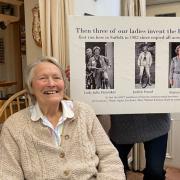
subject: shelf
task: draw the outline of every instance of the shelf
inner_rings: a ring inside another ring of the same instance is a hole
[[[14,5],[20,6],[24,3],[23,2],[16,0],[0,0],[0,2],[1,2]]]
[[[9,15],[1,14],[0,15],[0,22],[2,20],[6,22],[12,22],[10,23],[14,22],[17,22],[19,19],[19,17]]]
[[[2,7],[8,5],[6,6],[10,5],[12,7],[10,7],[11,9],[10,10],[8,8],[6,13],[5,11],[4,13],[3,10],[0,14],[0,21],[3,21],[7,23],[5,24],[7,24],[19,21],[20,17],[20,7],[23,3],[22,1],[14,0],[0,0],[0,5],[1,3]],[[8,10],[10,11],[11,11],[13,12],[8,12],[9,11]]]

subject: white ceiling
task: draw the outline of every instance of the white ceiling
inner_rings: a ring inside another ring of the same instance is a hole
[[[146,0],[146,4],[148,5],[161,4],[167,3],[180,2],[180,0]]]

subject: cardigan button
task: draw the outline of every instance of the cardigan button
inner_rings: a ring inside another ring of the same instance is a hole
[[[71,173],[70,172],[69,170],[65,170],[64,173],[65,176],[67,176]]]
[[[67,140],[71,137],[69,135],[65,135],[65,140]]]
[[[65,157],[65,153],[63,152],[61,152],[59,156],[61,157],[59,158],[64,158]]]

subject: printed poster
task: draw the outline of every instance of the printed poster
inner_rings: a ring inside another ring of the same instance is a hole
[[[96,114],[120,114],[143,113],[169,113],[180,112],[180,18],[176,17],[118,17],[72,16],[69,17],[70,53],[71,78],[70,83],[71,97],[76,100],[83,101],[92,106],[95,110]]]

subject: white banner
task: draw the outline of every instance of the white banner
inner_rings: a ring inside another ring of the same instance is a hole
[[[168,17],[99,17],[91,16],[87,17],[79,16],[72,16],[69,18],[70,50],[70,56],[71,78],[70,82],[71,98],[78,100],[83,101],[91,105],[95,110],[97,114],[119,114],[142,113],[153,113],[180,112],[180,36],[180,18]]]

